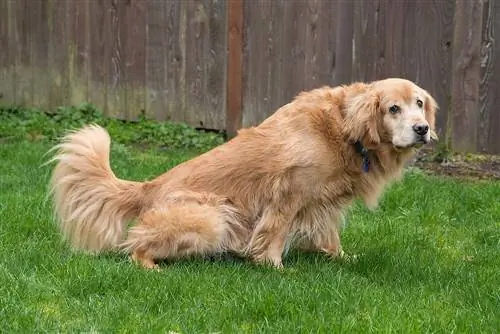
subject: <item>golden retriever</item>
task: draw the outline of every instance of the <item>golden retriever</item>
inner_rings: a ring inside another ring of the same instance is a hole
[[[301,93],[291,102],[283,106],[258,126],[241,130],[235,138],[212,150],[177,166],[152,181],[136,182],[121,180],[114,175],[109,165],[110,137],[103,128],[93,125],[68,133],[60,144],[53,148],[58,151],[53,160],[57,162],[51,181],[55,212],[63,235],[74,248],[95,252],[106,250],[118,250],[130,253],[132,258],[146,268],[157,268],[156,260],[196,255],[211,255],[223,252],[232,252],[259,262],[265,262],[281,268],[283,253],[292,246],[316,250],[338,258],[343,254],[338,232],[345,208],[358,197],[370,208],[374,208],[381,193],[387,184],[401,175],[406,162],[420,145],[430,142],[434,129],[437,105],[431,94],[410,81],[395,77],[369,83],[359,83],[331,88],[325,87]]]

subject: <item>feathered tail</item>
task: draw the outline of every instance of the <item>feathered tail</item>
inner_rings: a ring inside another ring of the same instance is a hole
[[[141,208],[141,200],[143,196],[142,183],[122,180],[117,178],[112,171],[109,163],[110,145],[110,138],[106,130],[96,125],[91,125],[66,135],[60,144],[53,148],[58,152],[52,160],[57,162],[51,181],[51,191],[53,198],[55,214],[59,222],[59,226],[64,237],[74,248],[94,252],[116,248],[123,241],[124,231],[128,222],[137,216]]]

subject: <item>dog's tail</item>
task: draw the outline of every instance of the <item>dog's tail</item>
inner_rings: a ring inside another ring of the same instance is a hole
[[[96,125],[91,125],[66,135],[60,144],[53,148],[58,151],[52,160],[57,162],[51,180],[51,193],[53,197],[55,215],[64,238],[69,241],[73,248],[93,252],[114,249],[122,242],[126,225],[137,216],[142,206],[143,190],[142,183],[122,180],[117,178],[112,171],[109,163],[110,149],[110,138],[106,130]]]

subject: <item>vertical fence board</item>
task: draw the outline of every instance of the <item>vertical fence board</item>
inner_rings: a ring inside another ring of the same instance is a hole
[[[126,102],[126,88],[124,51],[123,47],[124,43],[124,38],[122,30],[126,23],[124,20],[125,5],[127,0],[110,0],[109,9],[109,32],[110,44],[108,45],[110,54],[108,58],[110,62],[107,74],[107,94],[108,114],[119,119],[127,119],[126,111],[127,107]]]
[[[49,19],[49,3],[46,1],[35,1],[30,4],[33,8],[33,16],[31,17],[32,39],[31,51],[32,65],[31,72],[32,70],[33,98],[33,105],[45,109],[49,107],[49,94],[52,83],[51,79],[48,59],[49,55],[50,34],[48,21]]]
[[[48,24],[50,37],[49,40],[48,57],[49,79],[51,83],[49,90],[49,107],[54,108],[60,106],[69,104],[70,90],[68,63],[69,58],[67,51],[67,46],[69,38],[68,33],[68,26],[69,18],[67,18],[68,12],[68,2],[61,0],[53,0],[49,2],[48,15],[48,20],[46,24]]]
[[[123,20],[120,24],[120,39],[122,43],[122,72],[122,88],[125,92],[124,110],[122,111],[127,119],[137,119],[139,115],[145,111],[145,97],[146,59],[145,55],[146,51],[146,18],[147,0],[130,0],[120,5],[119,17]]]
[[[186,120],[185,114],[186,106],[188,102],[185,89],[186,85],[186,75],[185,77],[186,67],[185,61],[186,55],[186,49],[185,44],[187,24],[187,6],[186,2],[168,1],[166,4],[166,18],[168,25],[165,37],[167,48],[164,63],[166,95],[167,111],[167,118],[175,121]]]
[[[180,47],[190,51],[185,54],[183,70],[185,74],[184,90],[187,94],[186,119],[191,125],[199,127],[214,128],[224,124],[225,90],[226,30],[225,23],[226,19],[225,10],[225,2],[214,0],[192,0],[187,2],[187,24],[185,37]],[[215,117],[213,113],[217,113],[223,117]]]
[[[369,1],[356,1],[354,5],[355,16],[354,21],[354,29],[353,76],[353,81],[371,81],[377,79],[377,65],[379,45],[377,36],[378,34],[378,22],[380,18],[379,0]]]
[[[452,149],[462,151],[475,151],[477,146],[477,129],[479,101],[480,63],[482,20],[483,16],[483,6],[482,2],[478,0],[472,1],[457,1],[455,11],[453,48],[453,59],[452,64],[453,68],[452,87],[452,108],[453,114]]]
[[[353,42],[354,16],[354,5],[353,1],[343,1],[338,4],[336,19],[337,23],[336,30],[336,40],[334,77],[333,84],[334,86],[351,83],[352,78],[353,56],[352,40]]]
[[[484,20],[484,25],[481,54],[481,69],[480,106],[479,115],[480,119],[478,133],[478,150],[484,152],[500,154],[500,113],[497,106],[500,105],[500,64],[497,63],[500,59],[500,44],[494,40],[500,36],[500,3],[490,0],[485,3]]]
[[[12,27],[11,23],[12,17],[11,12],[12,2],[8,1],[0,1],[0,50],[3,50],[0,53],[0,105],[8,105],[15,103],[14,98],[13,72],[15,55],[12,54],[12,45],[14,41],[11,37],[11,33]]]
[[[68,75],[71,87],[70,101],[72,105],[77,105],[90,100],[90,90],[89,86],[90,72],[90,64],[89,60],[90,48],[90,29],[89,4],[90,0],[81,0],[77,1],[68,1],[68,9],[71,19],[68,20],[68,34],[69,34],[67,46],[68,62]]]
[[[11,80],[11,85],[12,89],[10,93],[13,104],[19,104],[20,102],[17,98],[18,85],[17,66],[18,62],[17,29],[17,17],[16,2],[8,1],[7,11],[8,19],[8,35],[9,41],[8,46],[9,62],[11,67],[9,79]]]
[[[146,102],[146,114],[148,118],[154,118],[162,121],[168,119],[166,104],[167,92],[166,81],[166,72],[164,64],[166,57],[167,49],[173,47],[167,44],[168,22],[166,14],[167,8],[166,2],[162,1],[148,1],[147,3],[146,56],[145,67],[146,65],[146,84],[147,90],[145,98]]]
[[[109,0],[104,0],[100,1],[90,1],[89,6],[90,26],[93,32],[90,34],[89,57],[90,66],[89,81],[89,99],[98,109],[102,110],[105,114],[109,115],[108,98],[108,87],[111,83],[109,79],[110,66],[111,46],[111,4]]]
[[[15,6],[15,12],[16,21],[14,32],[16,49],[15,70],[16,83],[15,100],[17,104],[23,105],[32,103],[33,89],[32,83],[31,60],[31,17],[33,13],[33,7],[28,6],[28,0],[14,1],[12,6]]]
[[[226,95],[227,95],[226,118],[226,130],[229,138],[233,137],[237,134],[237,130],[241,127],[242,123],[242,63],[243,41],[243,0],[230,0],[228,3],[228,37],[227,82]]]

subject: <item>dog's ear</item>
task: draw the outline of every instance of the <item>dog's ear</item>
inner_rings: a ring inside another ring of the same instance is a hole
[[[426,91],[424,91],[425,98],[424,105],[424,109],[425,117],[429,125],[431,132],[431,139],[436,140],[438,140],[438,138],[435,127],[435,115],[439,108],[438,104],[437,103],[433,97]]]
[[[379,110],[380,106],[380,96],[375,92],[369,90],[350,99],[346,104],[344,124],[343,132],[348,141],[353,142],[360,141],[367,147],[373,147],[380,144],[380,136],[378,131],[380,114]]]

